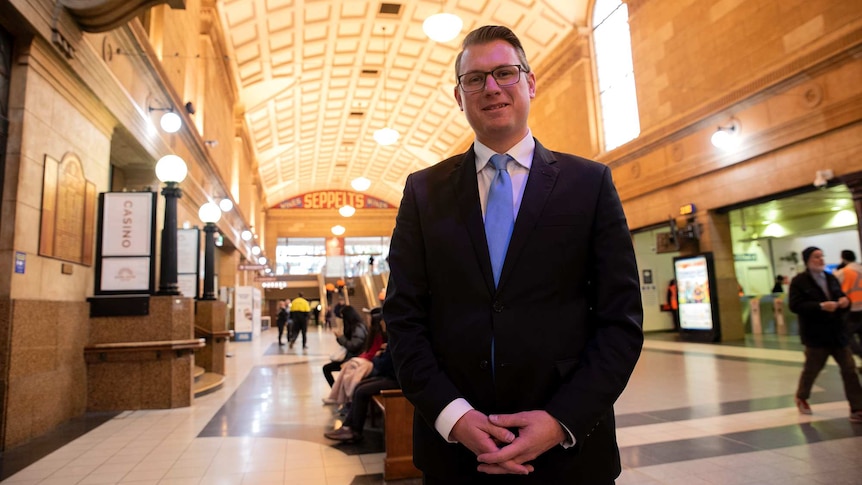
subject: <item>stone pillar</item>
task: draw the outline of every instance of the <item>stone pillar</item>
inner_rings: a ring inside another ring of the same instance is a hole
[[[718,298],[719,323],[722,342],[740,340],[744,339],[745,333],[742,318],[742,309],[738,292],[738,282],[735,271],[729,216],[713,212],[698,214],[697,221],[702,228],[699,247],[701,252],[712,252],[715,266],[716,290]]]
[[[680,255],[685,256],[702,252],[711,252],[715,265],[715,274],[716,292],[718,296],[718,318],[721,331],[721,342],[745,339],[745,328],[742,321],[742,305],[739,300],[739,283],[736,278],[736,270],[733,263],[733,243],[730,237],[730,219],[728,215],[715,212],[709,212],[702,214],[698,214],[695,222],[699,224],[701,229],[699,245],[683,245],[680,250]]]

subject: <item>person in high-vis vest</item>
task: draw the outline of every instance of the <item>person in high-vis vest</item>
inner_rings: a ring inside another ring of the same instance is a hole
[[[856,356],[862,359],[862,264],[857,263],[855,253],[851,250],[843,250],[841,256],[843,268],[835,272],[836,278],[841,282],[842,290],[850,300],[851,304],[850,310],[846,317],[846,325],[851,349]]]
[[[678,298],[677,294],[678,290],[676,279],[671,279],[667,289],[666,300],[672,314],[673,322],[675,331],[679,331],[680,329],[679,311]]]

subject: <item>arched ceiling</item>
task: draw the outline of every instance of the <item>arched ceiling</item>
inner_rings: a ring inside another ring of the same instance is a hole
[[[588,0],[522,0],[508,1],[468,0],[418,1],[312,0],[224,0],[217,3],[235,71],[243,110],[259,167],[259,175],[268,208],[292,196],[315,190],[350,190],[350,180],[363,175],[373,182],[367,193],[397,206],[407,174],[431,165],[465,148],[472,140],[472,133],[454,100],[454,61],[465,33],[483,24],[509,25],[520,36],[533,67],[539,64],[577,26],[585,25]],[[424,18],[442,11],[459,15],[465,23],[460,35],[445,44],[428,39],[421,28]],[[385,148],[372,139],[373,132],[387,124],[401,132],[399,142]]]

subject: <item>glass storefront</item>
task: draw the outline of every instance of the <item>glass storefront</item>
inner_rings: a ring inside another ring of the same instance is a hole
[[[340,250],[327,252],[327,240],[340,238],[279,238],[276,249],[276,275],[294,275],[323,274],[327,276],[341,276],[349,278],[369,272],[375,274],[388,273],[388,265],[386,261],[388,254],[390,241],[390,237],[347,237],[335,244]]]

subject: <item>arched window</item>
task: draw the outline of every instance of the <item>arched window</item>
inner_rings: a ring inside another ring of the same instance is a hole
[[[619,0],[596,0],[593,12],[593,35],[596,59],[605,146],[605,150],[611,150],[637,137],[640,132],[639,119],[632,60],[631,40],[628,22],[628,10],[626,4]]]

